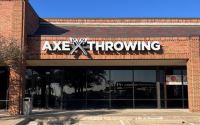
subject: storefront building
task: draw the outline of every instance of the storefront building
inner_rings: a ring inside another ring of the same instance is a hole
[[[182,18],[160,18],[106,19],[56,19],[58,18],[46,19],[40,18],[30,5],[26,0],[4,0],[0,2],[0,35],[7,38],[14,38],[21,42],[18,43],[25,52],[23,56],[24,58],[18,72],[6,66],[1,66],[0,71],[0,78],[1,82],[0,87],[0,100],[9,100],[8,109],[11,114],[18,114],[22,112],[22,101],[24,97],[31,97],[33,101],[33,108],[48,108],[68,110],[77,109],[121,109],[126,108],[130,109],[145,108],[161,108],[165,109],[172,108],[187,108],[192,112],[200,112],[200,41],[199,37],[200,33],[200,19]],[[1,104],[0,108],[5,107],[5,104]]]

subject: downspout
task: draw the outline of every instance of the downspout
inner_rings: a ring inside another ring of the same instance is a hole
[[[25,64],[24,59],[25,59],[24,56],[25,48],[24,50],[25,46],[25,25],[26,21],[25,23],[26,19],[25,20],[26,16],[26,12],[25,14],[26,10],[26,4],[27,0],[23,0],[22,3],[22,27],[21,42],[21,53],[22,51],[21,56],[21,60],[22,62],[20,64],[20,76],[21,74],[20,79],[21,83],[21,87],[20,98],[19,96],[20,100],[20,107],[19,111],[20,109],[20,114],[24,113],[23,112],[23,106],[24,90],[24,86],[25,88],[24,83],[24,76],[25,78],[24,74],[25,75],[23,70],[25,70],[24,67],[24,62]]]

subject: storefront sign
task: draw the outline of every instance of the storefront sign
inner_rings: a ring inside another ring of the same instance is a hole
[[[183,79],[182,81],[182,76],[180,75],[166,75],[166,85],[183,85],[181,84],[186,85],[187,85],[187,76],[185,75],[183,75]],[[182,82],[183,80],[183,84]]]
[[[161,48],[160,43],[157,41],[118,41],[112,42],[114,41],[102,41],[98,42],[92,41],[88,41],[87,38],[79,38],[81,39],[74,38],[70,38],[70,40],[68,41],[54,41],[51,43],[48,41],[45,42],[42,48],[42,51],[69,51],[71,55],[72,54],[78,50],[81,50],[85,56],[86,55],[88,54],[86,50],[93,51],[117,51],[117,52],[125,50],[126,51],[159,51]]]

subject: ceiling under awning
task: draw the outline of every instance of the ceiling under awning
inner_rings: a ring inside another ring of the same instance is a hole
[[[27,60],[27,66],[186,66],[187,60]]]

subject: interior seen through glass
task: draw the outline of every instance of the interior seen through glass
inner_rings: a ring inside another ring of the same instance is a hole
[[[48,108],[71,109],[90,109],[109,108],[113,109],[118,108],[187,108],[188,106],[187,76],[186,71],[186,67],[28,67],[26,73],[26,96],[33,98],[33,107],[38,108]]]
[[[8,87],[9,89],[8,84],[9,86],[9,74],[8,67],[0,67],[0,82],[1,80],[0,85],[0,109],[6,109],[8,105],[7,106],[8,102],[8,95],[9,97],[8,93],[9,95],[8,89],[9,91]]]

